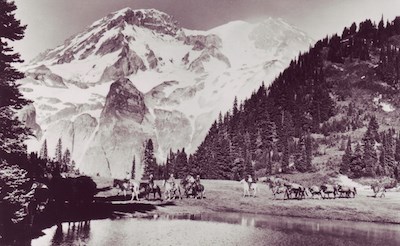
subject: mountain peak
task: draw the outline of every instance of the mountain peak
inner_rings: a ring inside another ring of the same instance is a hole
[[[107,21],[109,22],[108,27],[111,28],[118,25],[122,22],[126,22],[127,24],[146,27],[155,31],[171,35],[175,35],[179,28],[177,21],[175,21],[173,17],[161,11],[154,9],[139,9],[135,10],[128,7],[112,13],[112,17]]]

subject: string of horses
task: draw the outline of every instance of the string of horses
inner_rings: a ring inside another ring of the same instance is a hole
[[[181,199],[184,197],[188,198],[191,197],[201,199],[205,198],[205,189],[204,185],[198,182],[194,182],[192,177],[189,175],[185,178],[180,180],[180,182],[175,181],[171,182],[164,179],[161,186],[147,182],[140,182],[135,180],[121,179],[114,179],[113,186],[119,189],[118,195],[122,192],[125,198],[131,192],[131,201],[135,199],[139,201],[139,195],[144,194],[145,199],[149,200],[152,194],[154,199],[159,198],[161,201],[163,195],[166,200],[172,200],[177,198]],[[340,184],[329,184],[313,185],[308,187],[292,182],[284,178],[271,176],[263,179],[261,183],[265,183],[273,195],[273,199],[297,199],[299,200],[309,198],[331,199],[340,198],[355,198],[357,194],[356,187]],[[259,182],[249,182],[243,179],[238,182],[243,185],[243,197],[256,197],[259,191]],[[376,182],[370,186],[373,192],[372,197],[385,197],[386,190],[392,186],[382,183]],[[163,194],[161,191],[161,187],[165,188]]]

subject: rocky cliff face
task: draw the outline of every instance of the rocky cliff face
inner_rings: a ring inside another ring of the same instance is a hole
[[[140,160],[143,149],[143,144],[148,138],[157,139],[154,134],[153,127],[150,114],[144,102],[144,96],[128,79],[122,78],[111,84],[110,90],[106,98],[106,102],[100,117],[100,124],[90,145],[84,154],[81,162],[80,169],[86,173],[96,174],[98,173],[103,176],[126,177],[126,172],[130,172],[133,159]],[[142,167],[138,166],[136,174],[140,175],[142,171]]]
[[[134,86],[130,80],[125,78],[122,78],[111,84],[110,90],[106,98],[106,102],[100,117],[102,123],[107,122],[114,120],[118,120],[122,121],[126,119],[132,120],[140,124],[143,122],[144,116],[149,112],[144,102],[144,95]]]
[[[137,175],[142,172],[141,159],[144,142],[151,137],[155,146],[156,157],[163,162],[170,149],[185,148],[189,153],[194,151],[204,138],[209,128],[220,112],[230,110],[235,96],[242,100],[249,96],[264,81],[267,86],[298,53],[308,48],[311,41],[305,34],[280,20],[270,19],[254,24],[241,21],[232,22],[207,31],[194,31],[182,28],[171,16],[153,9],[134,10],[127,8],[110,14],[95,22],[80,33],[68,39],[61,45],[45,52],[23,68],[28,77],[21,81],[21,89],[25,96],[33,101],[33,106],[37,109],[36,120],[42,131],[32,121],[33,110],[25,115],[27,123],[35,130],[38,141],[30,144],[30,149],[38,151],[46,138],[50,156],[54,154],[56,142],[61,138],[64,148],[69,148],[76,163],[83,172],[123,178],[131,169],[132,159],[136,157]]]

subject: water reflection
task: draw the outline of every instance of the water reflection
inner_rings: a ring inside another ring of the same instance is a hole
[[[231,213],[213,213],[209,214],[184,214],[175,216],[154,214],[147,218],[135,219],[122,218],[60,224],[44,231],[46,235],[32,241],[32,245],[113,245],[162,245],[166,244],[171,245],[235,245],[239,244],[248,245],[297,245],[301,244],[306,245],[400,245],[400,226],[396,225],[321,220],[298,218],[292,218]]]

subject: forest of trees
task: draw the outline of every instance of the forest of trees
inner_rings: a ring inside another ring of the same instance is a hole
[[[275,80],[268,89],[263,85],[246,100],[240,103],[235,99],[232,109],[218,118],[212,125],[205,139],[194,154],[188,156],[183,149],[176,152],[170,151],[166,163],[160,168],[150,168],[161,176],[172,173],[179,177],[188,173],[200,174],[203,178],[220,179],[239,179],[260,169],[265,170],[265,175],[280,172],[305,172],[314,170],[312,165],[313,151],[318,147],[312,137],[312,133],[321,133],[328,137],[331,133],[355,130],[363,126],[360,109],[353,109],[354,105],[350,104],[347,117],[328,121],[336,113],[333,95],[340,90],[335,83],[327,83],[324,66],[325,62],[339,63],[370,60],[372,50],[380,50],[380,62],[376,71],[386,83],[394,88],[400,87],[399,82],[400,50],[393,43],[392,37],[400,34],[400,18],[385,24],[382,18],[378,25],[369,20],[364,21],[358,26],[354,23],[349,27],[344,28],[341,36],[336,34],[318,41],[309,51],[299,55]],[[356,177],[380,174],[394,176],[397,172],[390,160],[392,151],[385,147],[382,153],[385,164],[378,165],[376,153],[374,155],[375,146],[369,135],[379,135],[373,131],[367,132],[362,145],[357,146],[354,154],[350,144],[345,152],[352,155],[344,158],[360,164],[347,164],[344,172]],[[384,136],[384,146],[393,146],[392,139]],[[349,173],[348,168],[356,169]]]
[[[391,129],[379,133],[379,126],[375,117],[372,116],[368,125],[367,131],[364,134],[361,145],[358,141],[353,152],[351,137],[348,140],[346,149],[341,161],[340,172],[353,178],[385,176],[397,179],[397,181],[400,177],[399,175],[400,165],[400,135],[396,134],[395,129]]]

